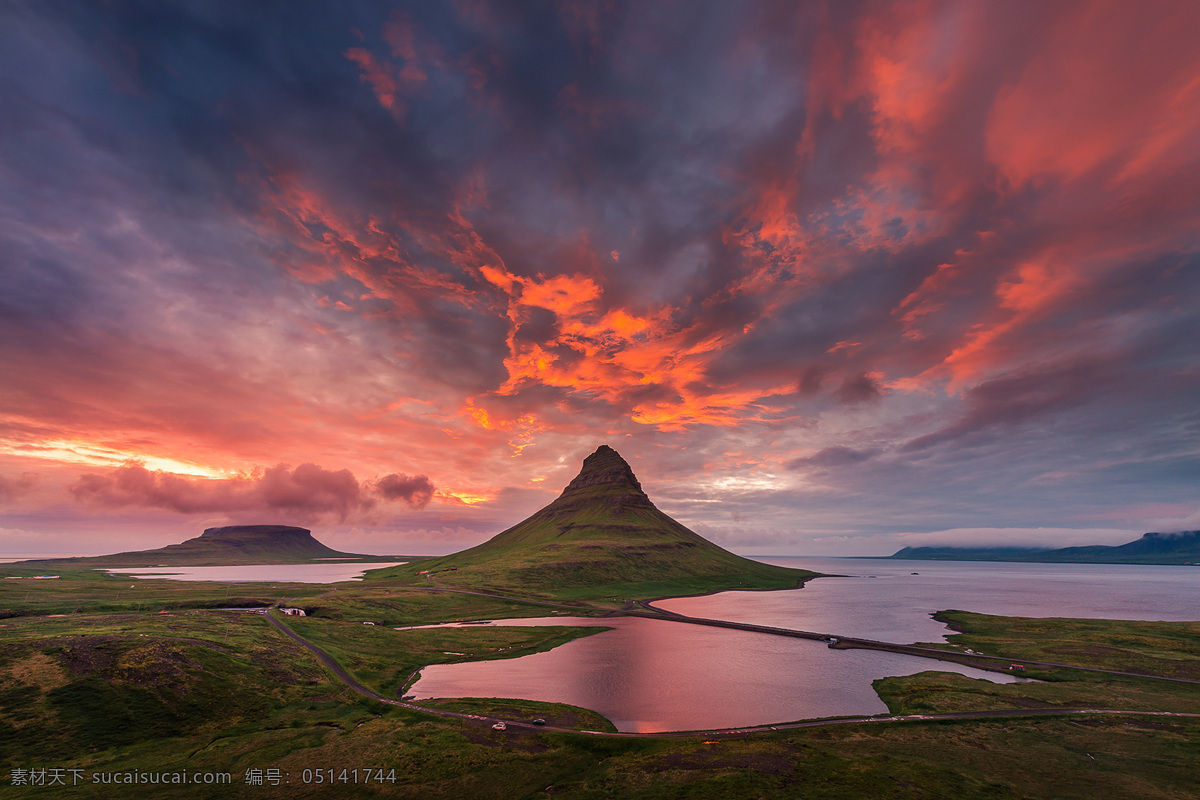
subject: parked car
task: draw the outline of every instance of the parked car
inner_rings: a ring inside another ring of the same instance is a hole
[[[491,727],[495,730],[502,731],[506,730],[506,723],[502,721],[498,721]]]
[[[545,725],[546,721],[543,719],[538,718],[540,719],[536,719],[532,720],[532,724],[537,725]]]

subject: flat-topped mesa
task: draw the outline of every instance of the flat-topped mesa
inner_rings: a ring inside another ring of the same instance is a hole
[[[205,529],[199,538],[211,538],[228,539],[235,538],[242,539],[260,537],[285,538],[294,539],[311,538],[311,530],[295,526],[279,525],[234,525]]]
[[[313,537],[310,529],[286,525],[261,524],[257,525],[236,525],[208,528],[200,535],[180,543],[149,550],[128,552],[88,558],[63,560],[63,563],[129,567],[142,566],[191,566],[302,563],[320,560],[352,558],[368,560],[375,557],[342,552],[331,549]]]

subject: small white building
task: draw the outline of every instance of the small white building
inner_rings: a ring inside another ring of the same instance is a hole
[[[305,617],[306,615],[305,610],[300,608],[282,608],[280,609],[285,615]]]

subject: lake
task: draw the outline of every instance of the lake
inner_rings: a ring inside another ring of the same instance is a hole
[[[572,624],[612,626],[614,630],[568,643],[549,652],[513,659],[426,667],[410,693],[417,697],[507,697],[567,703],[601,712],[623,731],[640,732],[740,727],[819,717],[886,713],[886,708],[870,686],[874,679],[929,670],[950,671],[995,681],[1012,681],[1010,676],[902,654],[855,650],[831,650],[819,642],[636,618],[570,620],[550,619],[506,621],[510,624]],[[992,614],[1160,620],[1200,620],[1200,572],[1195,567],[904,561],[886,559],[762,558],[766,562],[847,576],[812,580],[800,590],[769,592],[727,592],[708,596],[658,601],[657,606],[683,614],[903,643],[941,641],[951,631],[929,617],[935,610],[953,608]]]
[[[713,729],[777,723],[810,718],[887,713],[887,708],[870,686],[874,679],[935,669],[998,682],[1013,682],[1012,676],[901,654],[860,650],[832,650],[821,642],[639,618],[553,618],[496,621],[492,625],[575,625],[611,627],[615,629],[568,643],[550,651],[512,659],[427,666],[408,693],[419,699],[442,697],[508,697],[570,704],[598,711],[625,732]]]
[[[173,567],[132,568],[115,568],[102,570],[115,575],[127,575],[141,579],[161,579],[185,581],[298,583],[328,583],[361,579],[366,571],[396,566],[408,562],[338,562],[311,564]]]

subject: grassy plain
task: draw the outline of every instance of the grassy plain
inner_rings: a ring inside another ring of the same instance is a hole
[[[508,596],[557,601],[570,604],[618,608],[630,601],[697,595],[730,590],[756,591],[793,589],[820,573],[761,564],[764,570],[719,572],[715,574],[682,576],[670,579],[619,580],[631,572],[629,566],[645,556],[636,553],[624,554],[611,552],[590,566],[597,582],[584,586],[565,585],[555,582],[553,572],[540,572],[537,567],[501,557],[490,562],[485,569],[467,566],[452,571],[436,562],[400,566],[368,573],[368,580],[402,585],[436,587],[493,592]],[[517,583],[512,580],[514,574],[533,576],[528,583]],[[427,576],[418,574],[418,570],[432,568],[437,570]]]
[[[192,583],[186,591],[180,588],[182,582],[166,580],[141,580],[127,576],[115,576],[92,569],[53,570],[60,578],[49,580],[17,579],[0,581],[0,622],[6,617],[172,611],[193,608],[232,606],[269,605],[277,598],[325,592],[329,588],[311,584],[264,583],[260,584]],[[22,577],[43,574],[46,570],[0,565],[0,575]]]
[[[361,683],[387,697],[398,698],[411,683],[416,670],[426,665],[522,656],[551,649],[571,640],[609,629],[598,627],[497,627],[487,626],[397,631],[389,627],[356,625],[311,618],[288,619],[287,624],[296,632],[331,655]]]
[[[968,649],[984,654],[1196,681],[1200,681],[1200,622],[1155,622],[1073,619],[998,617],[953,610],[940,612],[935,616],[960,633],[950,636],[947,644],[930,645],[956,652]],[[1029,683],[995,684],[949,673],[930,672],[875,681],[876,690],[894,713],[914,714],[1021,708],[1069,708],[1094,707],[1200,713],[1200,683],[1172,683],[1074,670],[1029,667],[1020,674],[1037,680]]]
[[[80,573],[54,581],[0,580],[0,663],[0,780],[8,797],[46,797],[49,786],[11,786],[12,769],[83,769],[80,784],[53,787],[55,797],[347,797],[354,767],[359,769],[354,795],[410,798],[1022,798],[1189,798],[1200,796],[1200,720],[1163,717],[1011,718],[949,722],[876,723],[778,731],[733,738],[620,738],[515,729],[499,733],[482,721],[441,718],[360,698],[335,680],[308,651],[280,634],[260,614],[214,610],[216,605],[286,600],[313,613],[286,623],[334,655],[364,683],[394,694],[408,665],[444,658],[513,656],[597,629],[467,627],[434,631],[394,631],[404,625],[550,614],[553,610],[512,600],[427,591],[384,580],[323,586],[301,584],[227,585],[159,581],[141,582]],[[1198,657],[1192,624],[1014,620],[953,612],[963,645],[990,654],[1142,669],[1151,674],[1189,674]],[[937,672],[878,682],[879,692],[894,711],[1071,706],[1195,710],[1200,704],[1195,686],[1060,670],[1045,674],[1047,681],[1002,686]],[[515,719],[544,718],[599,729],[593,711],[497,698],[441,701],[442,707]],[[231,784],[220,786],[95,786],[92,773],[143,771],[229,772]],[[279,769],[280,787],[246,785],[247,770]],[[363,777],[366,766],[383,768],[380,781]]]
[[[547,725],[581,730],[614,732],[618,729],[606,718],[595,712],[563,704],[501,698],[454,698],[425,701],[421,705],[468,714],[480,715],[508,720],[531,722],[536,719],[542,719]]]
[[[949,647],[970,648],[978,652],[1003,654],[1008,657],[1194,680],[1200,680],[1200,622],[1150,622],[1092,619],[998,617],[952,610],[939,612],[934,617],[958,632],[950,638]]]

